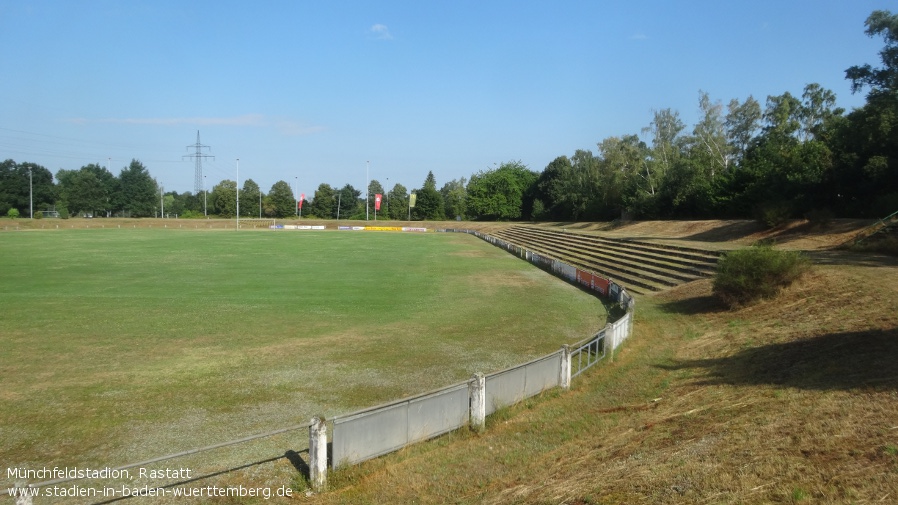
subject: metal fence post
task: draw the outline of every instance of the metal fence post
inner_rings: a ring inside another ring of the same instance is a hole
[[[319,492],[325,490],[327,486],[327,430],[325,418],[313,417],[309,428],[310,482],[314,491]]]
[[[571,381],[571,350],[569,345],[566,344],[561,346],[561,359],[559,385],[563,389],[569,389]]]
[[[470,400],[470,416],[472,429],[479,432],[485,429],[486,403],[485,378],[483,374],[477,373],[472,378],[469,384]]]

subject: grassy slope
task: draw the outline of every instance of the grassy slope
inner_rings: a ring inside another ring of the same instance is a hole
[[[558,349],[561,344],[576,341],[604,324],[601,307],[592,297],[469,235],[326,232],[251,232],[93,229],[7,233],[0,238],[0,345],[0,464],[29,467],[118,465],[308,421],[313,414],[334,415],[465,380],[474,372],[497,370]],[[279,439],[259,455],[236,454],[236,449],[210,456],[240,464],[264,456],[283,454],[285,447],[302,450],[305,434]],[[202,468],[200,461],[170,462]]]
[[[485,434],[458,433],[336,474],[331,492],[315,497],[314,503],[884,503],[898,501],[898,312],[898,267],[889,262],[820,267],[775,299],[733,312],[719,309],[710,297],[710,283],[702,280],[656,297],[639,299],[635,333],[614,361],[575,381],[572,392],[550,394],[495,416]]]

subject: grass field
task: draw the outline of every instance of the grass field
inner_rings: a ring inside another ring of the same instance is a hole
[[[605,323],[604,310],[595,298],[471,236],[457,234],[93,229],[14,232],[0,235],[0,467],[118,465],[307,421],[314,414],[330,416],[467,379],[472,373],[496,370],[558,349],[560,345],[583,338]]]

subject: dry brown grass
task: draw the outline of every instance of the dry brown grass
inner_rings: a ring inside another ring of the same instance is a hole
[[[551,394],[498,414],[484,434],[456,433],[333,475],[331,492],[308,499],[319,503],[898,503],[898,364],[898,267],[876,264],[820,266],[774,299],[732,311],[719,308],[712,297],[710,280],[691,283],[658,296],[640,300],[635,333],[615,359],[576,381],[571,392]]]

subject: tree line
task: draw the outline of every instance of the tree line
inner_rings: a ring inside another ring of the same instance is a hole
[[[331,219],[360,219],[374,214],[374,194],[384,195],[378,215],[386,219],[558,220],[585,221],[625,218],[644,219],[758,218],[770,224],[797,217],[882,217],[898,209],[898,16],[879,9],[867,17],[865,34],[885,40],[880,55],[882,66],[856,65],[844,71],[855,92],[867,91],[865,105],[849,112],[837,106],[835,93],[812,82],[797,96],[789,92],[767,97],[763,104],[752,96],[723,103],[702,90],[698,91],[698,120],[689,130],[677,111],[669,108],[654,110],[650,123],[639,131],[608,137],[596,143],[596,150],[582,149],[556,158],[539,172],[513,160],[444,184],[439,190],[433,172],[429,172],[421,187],[410,190],[398,183],[388,191],[376,180],[369,181],[366,200],[360,191],[348,184],[338,189],[322,182],[302,209],[303,216]],[[8,160],[0,164],[0,208],[27,215],[31,184],[35,209],[55,207],[63,213],[143,217],[167,213],[189,218],[210,214],[228,218],[236,215],[237,182],[227,180],[200,194],[164,192],[137,159],[115,176],[95,163],[76,171],[60,170],[55,177],[42,166]],[[249,178],[240,190],[240,216],[285,218],[297,214],[296,196],[287,182],[277,181],[266,194]]]

